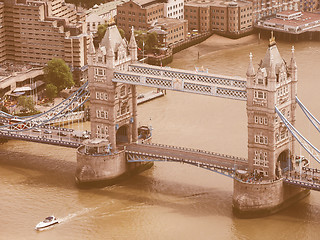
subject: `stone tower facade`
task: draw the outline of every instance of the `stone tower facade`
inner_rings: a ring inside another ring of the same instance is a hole
[[[275,110],[276,106],[286,118],[294,125],[295,123],[295,115],[296,103],[295,98],[297,94],[297,68],[294,55],[294,49],[292,49],[292,56],[289,64],[284,61],[278,50],[274,37],[271,37],[267,51],[264,58],[260,63],[257,71],[254,70],[251,53],[250,55],[250,61],[247,73],[247,105],[248,127],[248,153],[249,171],[250,173],[263,175],[264,178],[272,180],[281,177],[282,173],[290,169],[292,165],[292,159],[294,155],[294,139],[289,133],[287,129],[278,116]]]
[[[88,60],[89,66],[88,72],[91,108],[90,112],[91,124],[91,138],[105,139],[109,141],[113,153],[120,146],[126,143],[137,142],[137,105],[136,90],[135,86],[112,82],[113,74],[114,70],[127,70],[129,64],[137,61],[137,46],[133,32],[133,29],[129,44],[121,36],[115,25],[107,28],[105,35],[96,51],[92,43],[89,48]]]

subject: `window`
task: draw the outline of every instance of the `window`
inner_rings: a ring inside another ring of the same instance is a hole
[[[268,167],[268,156],[267,152],[259,151],[256,150],[254,153],[254,158],[253,156],[254,164],[254,165],[259,166]]]
[[[254,91],[254,97],[260,99],[266,99],[267,97],[267,93],[263,91]]]
[[[120,90],[120,95],[121,97],[125,96],[125,86],[122,86]]]
[[[255,143],[267,145],[268,143],[268,137],[266,136],[264,136],[260,134],[261,135],[256,135],[254,136],[255,140],[254,138]]]

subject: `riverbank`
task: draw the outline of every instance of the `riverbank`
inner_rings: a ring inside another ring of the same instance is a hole
[[[228,38],[218,35],[215,34],[210,37],[201,43],[184,50],[178,53],[173,56],[175,61],[178,61],[186,58],[198,60],[205,56],[214,52],[226,49],[236,48],[239,47],[257,43],[259,42],[258,35],[254,34],[237,39],[232,39]]]

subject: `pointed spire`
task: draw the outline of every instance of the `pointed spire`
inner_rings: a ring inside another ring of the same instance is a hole
[[[275,79],[276,77],[276,75],[275,64],[273,60],[273,56],[271,53],[270,58],[270,68],[268,74],[268,78],[271,79],[269,78]]]
[[[290,63],[290,66],[289,67],[293,69],[296,69],[297,67],[295,59],[294,51],[295,51],[294,47],[293,45],[291,51],[292,49],[292,55]]]
[[[108,58],[108,56],[113,57],[114,55],[114,50],[112,48],[111,41],[111,37],[109,33],[109,31],[107,31],[104,37],[105,41],[106,54],[107,56]]]
[[[89,45],[88,53],[94,55],[95,53],[95,47],[94,46],[92,34],[90,34]]]
[[[252,62],[253,56],[251,52],[250,51],[249,57],[250,61],[249,59],[249,64],[246,75],[249,77],[249,76],[253,76],[255,75],[255,71],[253,65],[253,60]]]
[[[137,48],[137,45],[134,34],[134,28],[132,25],[131,34],[130,41],[128,46],[130,47],[128,48]]]

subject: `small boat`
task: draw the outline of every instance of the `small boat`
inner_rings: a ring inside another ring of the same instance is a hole
[[[35,230],[39,230],[53,225],[59,223],[57,219],[52,215],[53,216],[50,216],[46,218],[41,222],[36,225]]]

